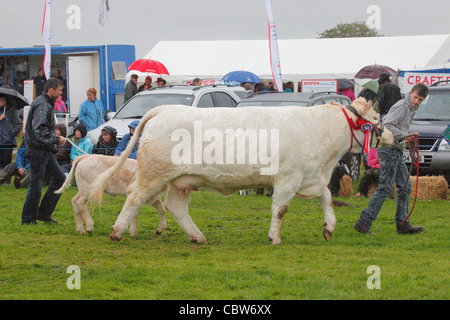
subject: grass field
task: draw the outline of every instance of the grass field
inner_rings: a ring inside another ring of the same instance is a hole
[[[127,232],[119,243],[108,240],[110,229],[122,207],[125,198],[106,196],[101,212],[94,212],[95,229],[92,234],[80,235],[76,233],[71,200],[77,189],[71,186],[62,196],[53,217],[59,220],[59,225],[44,224],[21,226],[21,212],[27,189],[16,190],[11,186],[0,186],[2,197],[0,204],[0,299],[54,299],[71,300],[104,299],[205,300],[234,299],[246,300],[391,299],[450,299],[448,226],[449,220],[449,201],[417,201],[412,217],[412,224],[425,226],[425,231],[418,235],[397,235],[394,224],[395,200],[387,200],[371,230],[377,235],[362,235],[353,230],[353,225],[368,202],[366,198],[338,198],[361,207],[336,207],[337,228],[331,241],[325,241],[322,236],[323,212],[316,201],[293,200],[283,221],[281,232],[283,246],[272,246],[268,240],[271,198],[263,196],[240,196],[236,193],[228,197],[206,190],[193,193],[190,205],[191,216],[208,240],[208,244],[192,244],[171,216],[167,215],[168,228],[159,237],[155,233],[159,221],[154,207],[143,207],[138,222],[138,235],[131,238]],[[73,274],[67,272],[70,265],[79,267],[81,289],[69,289],[67,284]],[[380,289],[369,289],[368,282],[374,283],[370,266],[379,267]]]

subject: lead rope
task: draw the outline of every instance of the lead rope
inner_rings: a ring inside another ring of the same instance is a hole
[[[87,154],[89,153],[87,153],[72,142],[70,139],[66,138],[64,139],[67,141],[73,146],[82,152],[82,153]]]
[[[416,186],[414,202],[409,214],[402,222],[400,226],[409,218],[412,213],[413,210],[417,199],[419,179],[419,139],[418,135],[414,135],[410,139],[406,141],[406,144],[410,143],[409,151],[410,151],[411,160],[411,164],[409,172],[410,177],[411,175],[412,169],[415,164],[417,170],[416,175],[417,180],[416,181]]]

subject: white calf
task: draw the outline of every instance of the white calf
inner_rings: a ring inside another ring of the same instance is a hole
[[[101,173],[110,168],[119,161],[118,157],[99,155],[83,155],[76,158],[63,186],[54,193],[60,194],[66,190],[75,175],[78,191],[72,200],[77,232],[82,233],[92,233],[94,226],[94,222],[89,213],[88,208],[88,199],[92,184]],[[128,159],[120,170],[108,182],[105,188],[104,192],[112,196],[121,195],[127,195],[127,191],[135,181],[135,174],[137,167],[137,162],[133,159]],[[153,202],[149,203],[157,210],[160,220],[159,227],[156,234],[161,234],[166,227],[164,206],[160,199],[162,193]],[[137,234],[136,227],[137,216],[132,219],[130,225],[129,232],[132,236]],[[86,225],[86,231],[83,225],[83,218]]]

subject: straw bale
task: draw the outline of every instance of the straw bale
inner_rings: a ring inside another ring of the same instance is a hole
[[[450,193],[448,184],[446,179],[442,176],[419,176],[419,184],[417,194],[417,199],[424,200],[434,199],[441,200],[447,200],[448,194]],[[416,189],[417,178],[415,175],[410,177],[412,185],[411,189],[410,198],[414,198]],[[368,197],[371,198],[379,184],[373,182],[368,189]],[[396,186],[394,186],[394,190],[391,197],[395,197],[396,193]]]
[[[340,182],[340,189],[338,193],[338,196],[341,197],[349,197],[353,195],[352,180],[352,179],[349,175],[345,175],[340,179],[339,184]]]

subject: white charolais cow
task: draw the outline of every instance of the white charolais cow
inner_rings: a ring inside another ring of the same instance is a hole
[[[338,104],[309,107],[194,108],[185,106],[160,106],[149,111],[142,119],[133,137],[118,163],[99,177],[92,189],[91,199],[94,203],[101,200],[103,189],[112,175],[119,170],[131,151],[141,133],[138,155],[138,168],[136,181],[115,224],[110,240],[120,240],[128,225],[139,212],[140,207],[144,201],[154,201],[165,187],[169,186],[164,204],[193,242],[206,242],[205,238],[189,216],[188,207],[191,191],[202,187],[214,189],[224,194],[229,194],[241,189],[256,187],[273,188],[272,205],[272,218],[268,236],[273,244],[281,244],[280,231],[281,222],[293,197],[308,199],[317,198],[324,211],[324,236],[328,241],[335,230],[336,221],[332,205],[331,193],[327,187],[335,164],[348,151],[360,153],[364,139],[364,131],[355,128],[359,118],[369,121],[376,127],[380,124],[378,115],[363,98],[358,98],[347,108]],[[393,143],[393,135],[385,129],[377,140],[384,146]],[[370,146],[375,147],[377,141],[373,138]]]
[[[74,176],[77,184],[78,192],[72,199],[77,232],[82,233],[92,233],[94,226],[94,222],[88,211],[88,199],[92,184],[100,174],[110,168],[119,161],[118,157],[99,155],[81,155],[74,160],[71,170],[61,188],[54,192],[59,194],[65,191],[69,186]],[[121,168],[108,182],[104,190],[108,194],[113,196],[120,195],[127,195],[127,191],[131,187],[135,181],[135,175],[137,168],[137,161],[133,159],[127,159]],[[162,194],[159,194],[151,204],[158,212],[160,220],[159,226],[157,230],[157,234],[161,234],[166,227],[165,214],[165,208],[160,198]],[[133,236],[137,234],[136,224],[137,214],[131,222],[129,232]],[[86,225],[86,231],[83,225],[83,219]]]

